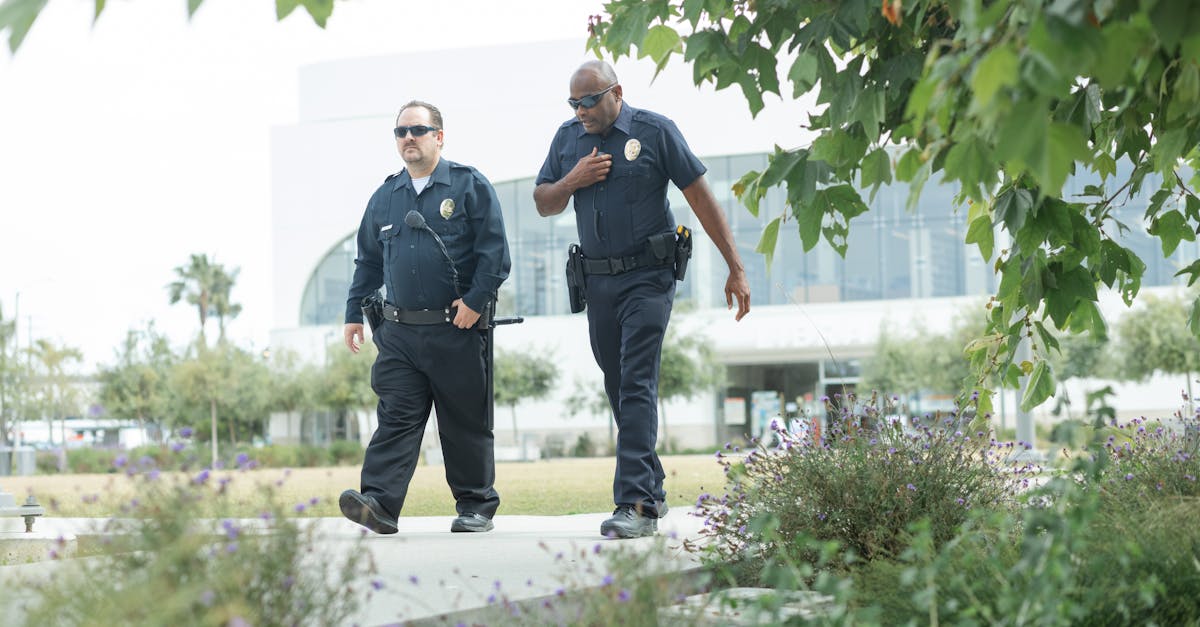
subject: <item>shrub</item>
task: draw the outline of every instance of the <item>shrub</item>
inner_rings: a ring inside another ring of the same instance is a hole
[[[778,446],[750,451],[741,460],[717,453],[732,483],[723,496],[701,495],[697,505],[707,519],[706,532],[712,539],[716,562],[744,559],[748,551],[769,555],[781,550],[798,557],[806,545],[792,540],[810,536],[818,540],[833,540],[863,560],[899,556],[907,544],[907,527],[916,520],[927,519],[936,545],[952,539],[973,508],[1009,508],[1025,477],[1036,470],[1030,466],[1004,462],[1014,446],[989,440],[983,431],[965,434],[955,415],[914,423],[911,428],[878,419],[889,413],[877,410],[874,401],[855,413],[844,413],[819,440],[810,439],[809,433],[793,434],[773,424]],[[754,520],[771,512],[778,520],[778,542],[753,532]]]
[[[219,476],[207,470],[191,475],[164,475],[155,467],[119,457],[113,469],[122,470],[135,485],[137,497],[125,503],[119,518],[108,520],[93,530],[95,556],[58,563],[51,578],[6,583],[7,624],[104,625],[142,624],[231,625],[341,625],[356,612],[361,599],[360,578],[375,572],[368,553],[354,548],[342,559],[325,553],[315,535],[315,527],[287,517],[291,510],[301,511],[308,503],[290,508],[278,500],[274,484],[260,485],[262,511],[257,519],[239,520],[224,515],[232,505],[226,488],[236,473]]]
[[[66,472],[85,474],[92,473],[114,472],[113,461],[122,453],[114,449],[83,447],[85,448],[67,449],[66,456]]]
[[[1151,421],[1141,418],[1122,424],[1113,425],[1103,447],[1106,460],[1112,463],[1102,464],[1098,479],[1102,492],[1116,504],[1136,502],[1151,494],[1181,497],[1200,497],[1200,418],[1177,415],[1174,425],[1169,425],[1160,420]]]
[[[597,448],[587,432],[583,432],[578,437],[571,451],[572,456],[577,457],[592,457],[596,456]]]
[[[365,451],[364,447],[357,441],[349,440],[335,440],[329,444],[327,450],[328,460],[330,464],[335,466],[346,465],[361,465],[364,459]]]

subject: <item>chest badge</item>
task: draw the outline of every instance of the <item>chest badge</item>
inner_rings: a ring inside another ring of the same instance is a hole
[[[641,145],[638,139],[632,138],[626,142],[624,149],[624,155],[627,161],[634,161],[639,156],[641,149]]]
[[[447,198],[441,202],[439,212],[443,219],[449,219],[454,212],[455,206],[453,199]]]

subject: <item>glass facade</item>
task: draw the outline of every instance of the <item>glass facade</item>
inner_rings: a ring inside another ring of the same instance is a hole
[[[907,210],[909,188],[903,182],[881,187],[872,199],[863,194],[871,210],[851,222],[848,250],[844,259],[822,240],[813,250],[804,253],[793,219],[783,225],[771,266],[755,249],[765,225],[785,210],[783,190],[772,189],[761,204],[759,217],[752,216],[735,198],[730,188],[746,171],[763,169],[768,161],[766,153],[705,158],[708,182],[726,214],[748,274],[755,305],[769,305],[992,294],[997,279],[974,245],[965,245],[966,214],[953,205],[954,188],[930,181],[924,188],[914,211]],[[546,219],[537,214],[532,200],[533,177],[494,184],[503,210],[512,258],[511,276],[502,287],[498,310],[501,314],[554,315],[569,313],[564,274],[567,245],[577,241],[573,211]],[[341,324],[356,251],[353,233],[323,257],[308,281],[301,304],[301,325]],[[669,197],[677,222],[693,229],[696,245],[686,281],[678,285],[677,303],[690,302],[697,308],[724,307],[725,264],[676,188],[670,187]],[[1170,258],[1163,259],[1159,242],[1145,233],[1141,223],[1149,195],[1132,199],[1115,214],[1130,229],[1121,240],[1148,263],[1143,286],[1181,283],[1173,274],[1200,256],[1200,244],[1184,241]],[[1084,174],[1071,180],[1064,191],[1067,200],[1099,179]],[[1156,190],[1158,182],[1147,179],[1142,189]],[[1119,166],[1118,179],[1128,175],[1129,165]]]

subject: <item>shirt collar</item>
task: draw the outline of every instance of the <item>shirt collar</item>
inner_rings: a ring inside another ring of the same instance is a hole
[[[620,111],[611,128],[618,130],[627,135],[631,134],[630,133],[632,119],[635,109],[629,105],[625,100],[622,100]],[[579,137],[588,134],[576,117],[576,122],[579,126]]]
[[[436,184],[441,184],[450,185],[449,163],[446,159],[439,156],[438,163],[430,175],[430,179],[426,187]],[[412,187],[412,177],[406,167],[396,179],[393,188],[393,192],[405,186]]]

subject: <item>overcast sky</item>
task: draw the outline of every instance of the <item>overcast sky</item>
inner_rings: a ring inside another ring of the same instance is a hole
[[[229,325],[229,335],[241,345],[265,349],[270,332],[270,128],[297,121],[297,68],[314,62],[360,56],[579,37],[582,47],[589,14],[601,13],[601,0],[439,0],[435,1],[339,0],[326,30],[319,29],[301,8],[280,23],[275,20],[273,0],[206,0],[189,23],[184,0],[133,0],[110,2],[97,23],[92,25],[93,0],[52,0],[15,56],[0,50],[0,302],[6,320],[18,314],[21,347],[31,335],[82,349],[88,367],[109,362],[128,329],[154,323],[180,346],[198,330],[197,312],[183,304],[168,306],[166,286],[192,253],[205,253],[241,273],[232,297],[244,306],[243,314]]]

